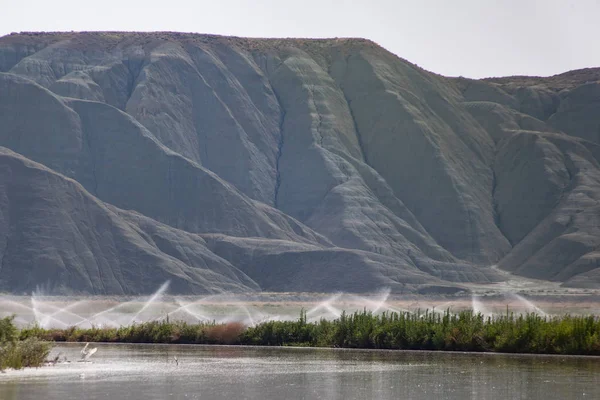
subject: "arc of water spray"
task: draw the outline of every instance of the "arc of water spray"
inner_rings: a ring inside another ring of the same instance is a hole
[[[7,299],[3,299],[2,301],[9,304],[25,309],[32,313],[35,322],[39,322],[39,318],[36,316],[39,315],[44,317],[47,315],[38,311],[32,307],[12,300]],[[25,319],[18,317],[25,322],[32,322],[30,321],[26,321]],[[61,323],[61,320],[57,322]]]
[[[37,321],[47,324],[51,321],[66,327],[66,323],[54,317],[62,313],[74,316],[80,319],[75,326],[85,322],[92,324],[101,319],[112,325],[127,325],[137,321],[137,319],[147,320],[154,317],[156,313],[144,312],[156,302],[160,302],[159,298],[167,291],[170,282],[165,282],[155,293],[148,298],[139,298],[121,303],[96,313],[86,318],[70,310],[85,301],[79,301],[62,308],[46,304],[33,293],[31,300],[32,307],[20,306],[32,311]],[[377,294],[364,297],[340,293],[334,294],[317,304],[306,312],[307,317],[311,320],[319,318],[339,318],[345,305],[350,301],[351,305],[358,304],[375,312],[380,312],[384,310],[400,313],[409,312],[405,310],[396,308],[388,304],[391,289],[387,288]],[[221,321],[247,321],[251,325],[261,322],[273,320],[294,319],[290,316],[264,314],[249,305],[241,304],[238,311]],[[201,299],[187,303],[183,298],[173,298],[174,303],[168,307],[173,310],[167,315],[179,312],[185,313],[200,321],[210,321],[211,317],[206,314],[204,307],[193,306],[206,302],[208,298],[221,295],[212,295]],[[489,314],[474,295],[473,299],[473,309]],[[132,306],[125,312],[118,311],[109,316],[101,317],[112,311],[117,310],[128,305]],[[57,311],[48,312],[44,307],[51,307]],[[158,320],[165,317],[164,315],[152,320]]]
[[[84,302],[85,302],[85,300],[81,300],[74,303],[68,305],[61,309],[61,308],[54,306],[49,306],[58,310],[52,313],[48,316],[53,316],[57,315],[62,312],[67,312],[71,309],[79,305]],[[73,313],[70,314],[83,318],[77,314]]]
[[[376,301],[370,300],[369,298],[371,304],[375,306],[374,310],[373,308],[373,313],[374,313],[378,312],[381,308],[387,306],[386,303],[388,299],[392,289],[386,288],[382,290],[380,299]]]
[[[376,313],[383,308],[384,309],[390,309],[390,306],[387,305],[387,301],[391,293],[391,289],[385,288],[379,292],[379,297],[375,299],[372,299],[368,297],[352,296],[355,301],[366,306],[371,312]]]
[[[40,322],[39,313],[37,309],[35,298],[34,299],[35,294],[33,292],[32,295],[30,299],[32,305],[31,310],[32,310],[34,314],[34,318],[36,322]]]
[[[323,309],[327,310],[328,312],[332,314],[338,319],[341,315],[341,311],[330,305],[332,302],[337,301],[341,297],[341,293],[334,295],[328,299],[318,304],[306,312],[307,316],[311,315],[317,312],[318,310]]]
[[[527,307],[532,309],[538,314],[544,317],[546,317],[548,314],[541,309],[530,301],[519,295],[515,293],[509,293],[509,295],[524,303]]]
[[[472,295],[472,307],[473,311],[475,314],[480,313],[485,317],[489,317],[493,315],[490,311],[485,308],[483,304],[478,298],[476,295]]]
[[[250,326],[253,327],[255,326],[255,322],[247,307],[246,307],[243,305],[241,305],[240,308],[245,312],[248,317],[249,323]]]
[[[129,304],[133,302],[134,301],[129,301],[127,302],[118,304],[105,310],[99,312],[89,317],[88,320],[89,320],[91,324],[96,318],[105,314],[116,310]],[[74,326],[76,326],[86,321],[80,321],[79,323]]]
[[[144,305],[131,319],[127,325],[130,325],[135,322],[135,321],[140,314],[144,311],[158,298],[166,291],[170,283],[169,279],[166,282],[162,284],[160,288],[156,291]]]
[[[189,315],[195,318],[199,321],[210,321],[213,319],[205,315],[206,314],[195,313],[189,310],[192,306],[203,303],[209,300],[219,296],[215,294],[203,297],[201,299],[185,304],[181,298],[175,298],[175,301],[179,306],[167,314],[174,314],[180,311],[186,312]],[[165,316],[160,316],[155,320],[161,320],[167,317]]]
[[[41,325],[42,327],[51,319],[57,322],[63,326],[64,328],[68,327],[68,324],[56,318],[43,313],[39,311],[37,306],[37,302],[34,297],[36,295],[32,294],[31,300],[32,306],[32,310],[34,314],[35,321]],[[48,321],[46,321],[46,318],[48,318]]]
[[[203,314],[197,314],[189,310],[190,307],[205,300],[205,298],[201,299],[197,301],[186,304],[180,299],[177,298],[176,301],[179,307],[168,313],[173,314],[182,311],[195,318],[199,321],[210,321],[210,319]],[[165,319],[164,315],[158,319]]]
[[[76,326],[86,321],[92,323],[88,319],[80,315],[68,310],[72,308],[85,301],[83,300],[77,302],[62,308],[57,307],[52,305],[46,304],[47,307],[50,307],[57,310],[50,314],[47,314],[42,322],[42,325],[46,325],[50,319],[56,320],[55,316],[62,313],[66,313],[72,315],[80,320],[72,326]]]
[[[255,309],[254,312],[254,317],[247,306],[241,305],[240,308],[242,308],[245,312],[248,317],[250,325],[250,326],[254,327],[255,326],[259,323],[266,322],[272,320],[276,320],[280,317],[278,315],[274,315],[270,316],[263,313]]]

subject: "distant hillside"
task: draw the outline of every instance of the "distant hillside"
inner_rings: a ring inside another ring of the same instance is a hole
[[[443,77],[423,70],[365,39],[252,39],[166,32],[148,33],[84,32],[80,33],[23,33],[0,37],[0,181],[0,291],[25,293],[42,284],[57,293],[127,294],[148,293],[169,278],[176,293],[210,293],[224,291],[372,291],[386,286],[397,292],[411,292],[424,287],[461,287],[466,283],[488,283],[503,279],[491,265],[522,276],[562,282],[566,286],[600,288],[600,69],[573,71],[552,77],[513,77],[476,80]]]

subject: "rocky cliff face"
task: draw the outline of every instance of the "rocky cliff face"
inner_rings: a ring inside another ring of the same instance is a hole
[[[577,71],[549,78],[512,77],[477,81],[433,75],[391,54],[371,42],[357,39],[307,40],[248,39],[172,33],[63,33],[10,35],[0,38],[0,147],[0,211],[0,291],[23,292],[42,284],[67,292],[120,294],[146,292],[169,278],[173,289],[183,293],[260,290],[313,291],[369,291],[385,286],[397,291],[412,291],[423,285],[459,286],[470,282],[492,282],[500,279],[491,265],[525,276],[560,281],[569,286],[600,286],[600,83],[598,70]]]

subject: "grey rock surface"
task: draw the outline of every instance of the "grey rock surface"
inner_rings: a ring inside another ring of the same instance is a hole
[[[47,283],[62,292],[139,293],[153,290],[161,280],[172,279],[172,289],[184,294],[225,290],[338,291],[364,292],[388,287],[401,293],[433,288],[460,289],[467,283],[490,283],[502,279],[490,265],[532,278],[559,281],[574,287],[600,287],[598,202],[600,198],[600,73],[594,69],[575,71],[547,78],[513,77],[478,80],[442,77],[428,72],[363,39],[252,39],[176,33],[24,33],[0,37],[0,145],[15,152],[2,149],[4,193],[0,291],[22,292]],[[40,228],[63,232],[50,238],[36,233]],[[89,218],[103,218],[105,223],[92,223]],[[17,205],[9,198],[24,199]]]
[[[134,213],[121,210],[103,203],[88,193],[80,184],[5,148],[0,146],[0,292],[29,293],[39,287],[50,289],[53,293],[70,294],[86,293],[93,294],[135,294],[152,292],[169,279],[172,290],[188,293],[218,293],[224,291],[252,291],[260,289],[253,280],[224,260],[209,251],[204,240],[199,236],[175,229]]]

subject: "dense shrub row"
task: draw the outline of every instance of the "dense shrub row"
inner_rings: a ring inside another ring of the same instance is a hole
[[[21,330],[20,339],[25,340],[31,338],[60,342],[108,342],[131,343],[172,343],[195,344],[240,344],[240,337],[247,328],[241,323],[218,324],[214,323],[198,324],[189,324],[182,322],[155,321],[116,328],[107,328],[95,327],[87,329],[72,327],[65,329],[43,329],[36,326]]]
[[[600,320],[592,316],[580,316],[544,317],[534,314],[516,315],[508,312],[502,316],[485,318],[468,310],[454,315],[448,311],[442,314],[427,311],[423,313],[387,313],[376,315],[366,311],[352,314],[342,314],[340,318],[330,321],[307,322],[305,312],[295,321],[274,321],[264,322],[252,327],[245,327],[239,323],[221,324],[216,323],[192,325],[182,322],[149,322],[121,328],[108,328],[45,330],[35,327],[21,331],[21,339],[36,338],[58,341],[77,341],[153,343],[235,344],[277,346],[308,346],[387,349],[442,350],[566,354],[600,355]]]
[[[51,348],[51,344],[47,342],[43,342],[34,337],[19,341],[19,332],[13,323],[13,317],[7,317],[0,320],[0,372],[8,368],[19,369],[26,367],[37,367],[43,364],[46,360]]]

